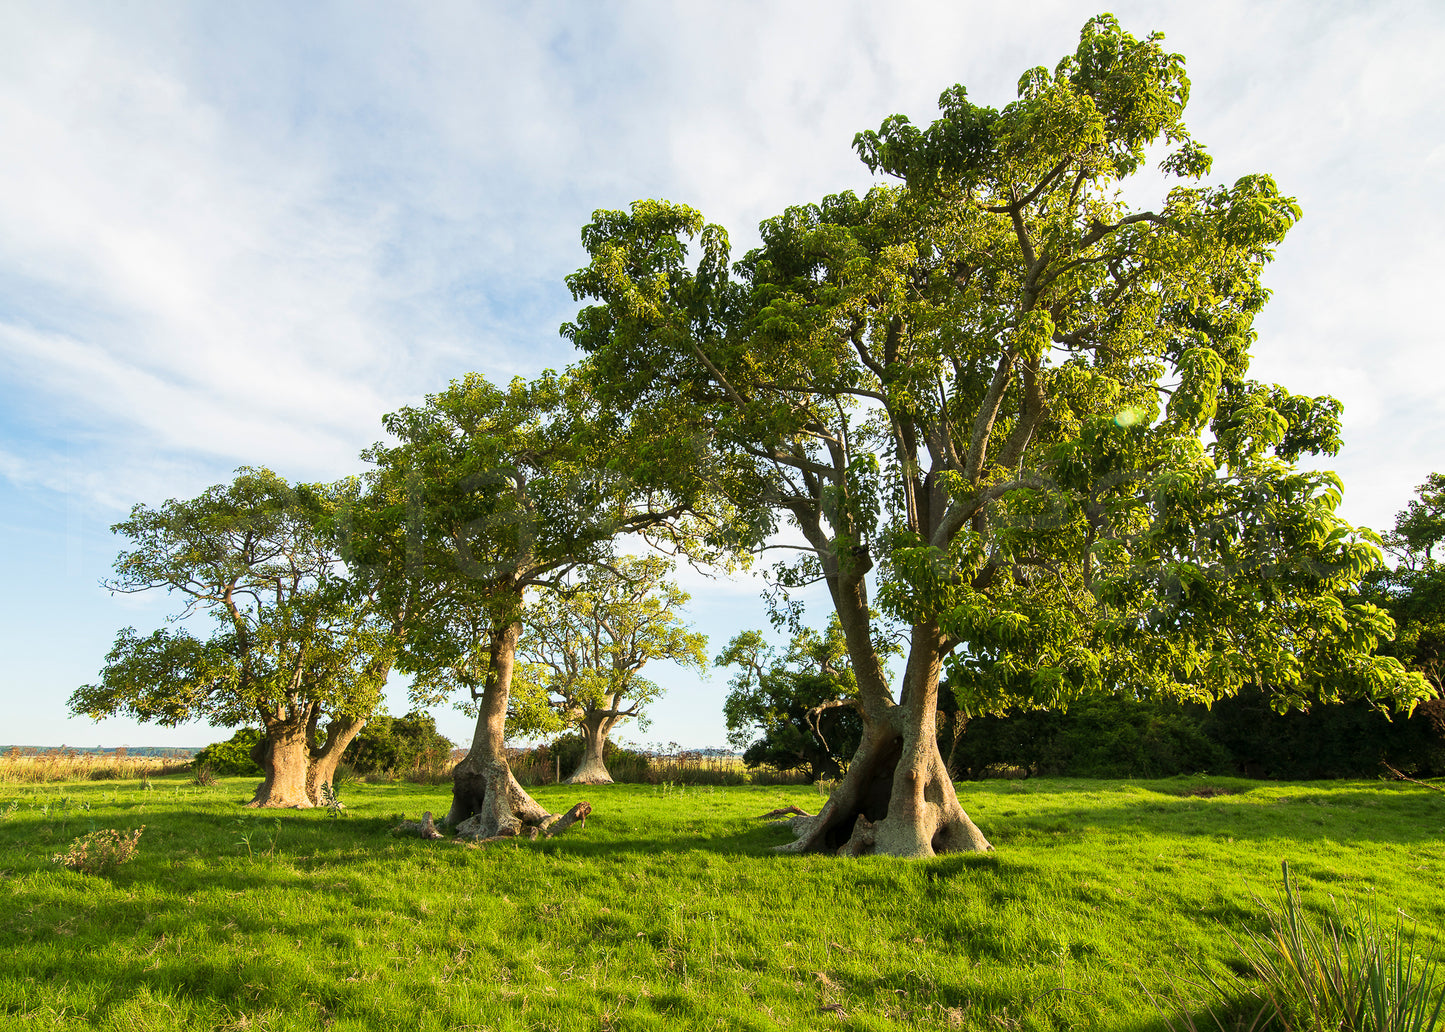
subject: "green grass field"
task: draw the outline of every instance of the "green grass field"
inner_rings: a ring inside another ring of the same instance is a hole
[[[1229,934],[1264,925],[1255,897],[1274,900],[1283,858],[1295,869],[1307,905],[1323,914],[1331,898],[1373,897],[1418,919],[1430,954],[1445,961],[1445,797],[1412,787],[1370,782],[1287,784],[1222,780],[989,782],[961,785],[963,803],[997,848],[996,854],[915,861],[774,856],[768,848],[789,838],[755,817],[790,802],[814,811],[822,798],[811,788],[546,787],[535,795],[556,812],[585,797],[596,807],[586,826],[551,841],[470,848],[389,835],[400,816],[447,809],[446,788],[357,784],[343,792],[347,813],[243,811],[252,783],[236,778],[206,789],[179,778],[0,787],[0,1026],[33,1029],[939,1029],[1164,1029],[1141,984],[1158,993],[1198,964],[1222,978],[1239,962]],[[106,876],[79,875],[49,861],[86,831],[146,825],[137,859]],[[1186,795],[1210,785],[1230,794]]]

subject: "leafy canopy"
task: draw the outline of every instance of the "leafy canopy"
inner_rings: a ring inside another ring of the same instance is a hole
[[[617,537],[634,532],[710,555],[715,547],[711,525],[693,516],[692,483],[665,492],[649,486],[648,471],[663,443],[634,435],[620,421],[607,419],[581,376],[548,372],[537,379],[499,387],[472,373],[418,406],[405,408],[384,418],[397,444],[375,446],[366,455],[374,464],[367,505],[360,506],[346,528],[350,556],[406,616],[407,637],[401,665],[416,675],[412,694],[419,703],[438,702],[459,687],[478,699],[494,669],[498,636],[521,620],[527,595],[562,588],[569,572],[610,562]]]
[[[143,635],[128,627],[120,631],[98,682],[78,689],[70,699],[71,711],[97,718],[118,714],[170,726],[200,718],[222,727],[254,721],[309,720],[313,728],[320,715],[364,717],[377,705],[396,647],[394,628],[372,595],[351,579],[325,528],[352,489],[351,485],[294,487],[267,469],[242,467],[232,484],[213,486],[192,500],[171,500],[156,508],[140,504],[111,529],[130,540],[115,562],[115,577],[105,583],[112,591],[133,592],[162,589],[180,596],[183,604],[174,620],[201,614],[216,625],[210,637],[199,637],[187,626],[174,626]]]
[[[513,685],[509,730],[522,735],[549,734],[594,718],[606,721],[609,727],[619,719],[644,718],[644,708],[664,692],[661,686],[641,674],[653,660],[669,660],[701,672],[706,666],[706,637],[687,628],[680,613],[690,596],[669,579],[673,564],[659,556],[623,557],[612,564],[579,570],[564,589],[527,606],[518,652],[522,662]]]
[[[759,537],[786,520],[807,545],[801,559],[776,570],[783,587],[825,580],[840,615],[864,705],[882,719],[897,702],[871,649],[868,576],[886,615],[913,628],[906,681],[929,698],[944,658],[956,693],[975,712],[1015,705],[1056,708],[1085,693],[1116,691],[1208,701],[1257,682],[1283,707],[1358,692],[1407,705],[1426,694],[1425,682],[1373,648],[1392,628],[1382,608],[1347,596],[1379,562],[1378,540],[1337,517],[1342,487],[1334,474],[1300,471],[1295,460],[1339,448],[1339,404],[1249,379],[1254,319],[1269,296],[1259,276],[1300,211],[1266,174],[1208,186],[1209,156],[1182,121],[1190,89],[1181,58],[1102,15],[1086,24],[1074,55],[1021,77],[1017,100],[999,111],[973,104],[959,85],[940,97],[940,117],[924,128],[897,114],[854,140],[862,161],[894,183],[791,208],[761,225],[762,245],[731,265],[726,233],[683,204],[640,200],[628,211],[598,211],[582,236],[592,261],[568,280],[575,297],[596,300],[562,331],[589,355],[599,397],[632,418],[690,422],[711,444],[713,468],[740,510],[771,513],[749,525]],[[1173,184],[1154,208],[1134,208],[1124,189],[1155,147]]]
[[[862,728],[855,707],[858,689],[839,622],[834,616],[822,634],[809,627],[799,627],[782,653],[768,646],[761,631],[749,630],[736,635],[714,661],[717,666],[736,668],[723,708],[731,745],[743,751],[747,766],[768,765],[783,770],[805,768],[814,779],[838,776],[860,741]]]

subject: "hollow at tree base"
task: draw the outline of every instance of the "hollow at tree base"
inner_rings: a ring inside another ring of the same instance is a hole
[[[902,762],[903,751],[900,740],[882,738],[863,742],[847,773],[816,816],[797,811],[774,823],[788,826],[796,840],[774,848],[783,853],[830,852],[843,856],[884,855],[905,858],[923,858],[950,853],[992,851],[992,845],[964,811],[936,748],[918,753],[911,763]],[[767,817],[784,817],[779,812]]]

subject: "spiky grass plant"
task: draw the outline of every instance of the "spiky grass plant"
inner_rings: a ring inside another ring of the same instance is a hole
[[[1164,1017],[1171,1029],[1197,1032],[1201,1027],[1225,1030],[1278,1030],[1293,1032],[1428,1032],[1438,1027],[1445,1004],[1445,986],[1436,986],[1437,964],[1417,955],[1418,927],[1397,909],[1392,921],[1381,923],[1378,901],[1354,901],[1343,909],[1332,899],[1331,912],[1318,926],[1308,918],[1287,861],[1282,863],[1283,886],[1277,907],[1265,907],[1269,928],[1263,933],[1248,931],[1236,943],[1244,955],[1251,980],[1225,985],[1201,971],[1216,999],[1204,1005],[1205,1024],[1180,1003],[1180,986],[1175,986],[1174,1015]]]

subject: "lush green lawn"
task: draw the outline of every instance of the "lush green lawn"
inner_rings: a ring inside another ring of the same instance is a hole
[[[388,835],[401,814],[446,810],[447,789],[360,784],[347,790],[348,813],[243,811],[252,784],[235,779],[207,789],[172,780],[0,787],[0,1026],[33,1028],[566,1029],[777,1028],[1163,1028],[1139,982],[1158,990],[1197,960],[1221,976],[1235,957],[1228,930],[1261,925],[1253,896],[1274,897],[1282,858],[1295,868],[1307,903],[1323,909],[1330,894],[1370,895],[1410,913],[1433,938],[1445,928],[1445,797],[1385,783],[1276,784],[1228,781],[1108,782],[1025,781],[962,785],[963,803],[998,848],[994,855],[920,861],[778,857],[767,848],[789,837],[754,818],[789,802],[814,810],[821,799],[811,788],[548,787],[535,795],[555,811],[587,797],[597,810],[586,826],[554,841],[469,848]],[[128,829],[145,824],[138,858],[107,877],[79,875],[48,860],[91,827]],[[1207,784],[1238,790],[1206,799],[1181,794]]]

